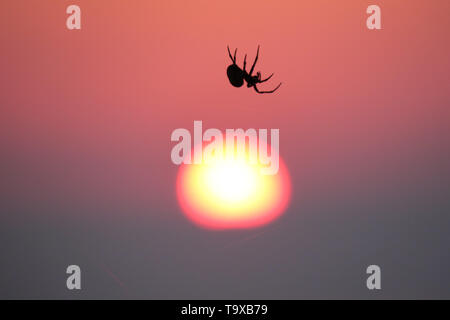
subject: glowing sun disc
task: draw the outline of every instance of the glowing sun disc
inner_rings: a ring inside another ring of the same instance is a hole
[[[211,229],[249,228],[262,226],[278,218],[286,208],[290,197],[291,187],[288,171],[280,157],[278,174],[272,175],[266,175],[261,172],[259,164],[251,164],[247,161],[239,160],[221,159],[208,164],[184,165],[180,166],[177,178],[177,198],[183,212],[191,221],[200,226]]]

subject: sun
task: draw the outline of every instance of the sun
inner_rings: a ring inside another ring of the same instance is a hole
[[[278,173],[273,175],[262,174],[261,169],[262,165],[258,163],[254,164],[245,159],[234,159],[220,158],[210,162],[194,165],[182,165],[179,170],[177,180],[177,197],[182,210],[189,219],[200,226],[211,229],[221,229],[250,228],[262,226],[278,218],[286,208],[289,200],[291,186],[288,172],[281,158],[280,160]]]
[[[230,205],[241,205],[251,198],[256,192],[259,186],[261,186],[264,182],[258,174],[257,171],[259,169],[248,165],[243,161],[223,160],[207,166],[198,172],[198,176],[194,179],[204,185],[210,196],[215,200],[219,202],[223,202]]]

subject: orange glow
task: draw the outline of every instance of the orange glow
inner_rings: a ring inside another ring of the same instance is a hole
[[[274,175],[265,175],[260,172],[261,164],[250,164],[248,159],[228,159],[224,157],[211,162],[194,165],[181,165],[177,179],[177,196],[181,207],[186,216],[197,225],[211,229],[249,228],[262,226],[278,218],[286,208],[290,197],[291,187],[288,172],[281,158],[279,160],[279,172]]]

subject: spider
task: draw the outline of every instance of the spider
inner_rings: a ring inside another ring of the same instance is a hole
[[[259,56],[259,50],[260,46],[258,44],[257,54],[254,61],[249,73],[247,73],[246,68],[246,59],[247,55],[245,55],[243,69],[239,68],[236,63],[236,59],[237,47],[234,53],[234,57],[232,56],[228,45],[227,47],[229,56],[233,63],[227,69],[227,75],[230,82],[234,87],[241,87],[244,83],[244,79],[247,83],[247,88],[253,87],[256,92],[261,94],[266,93],[272,93],[276,91],[280,87],[282,83],[279,84],[275,89],[268,91],[260,91],[256,85],[267,81],[273,76],[273,73],[265,79],[261,79],[261,73],[257,72],[256,76],[252,74],[257,61]]]

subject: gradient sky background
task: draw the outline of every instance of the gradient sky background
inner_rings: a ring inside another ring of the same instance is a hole
[[[230,1],[46,0],[35,1],[9,0],[0,2],[0,151],[0,298],[187,298],[259,299],[338,298],[450,298],[450,196],[450,123],[449,0],[398,0]],[[200,229],[186,219],[176,202],[175,187],[177,167],[170,162],[170,133],[177,128],[193,128],[193,120],[202,120],[205,128],[280,128],[280,152],[290,171],[293,191],[290,207],[280,219],[260,229],[219,232]],[[284,85],[274,95],[258,95],[251,89],[231,87],[224,72],[230,62],[225,48],[238,48],[239,66],[246,52],[251,62],[260,43],[262,52],[256,70],[275,75],[265,88],[271,88],[282,80]],[[82,291],[76,292],[66,290],[66,266],[76,264],[82,268]],[[77,3],[82,9],[82,31],[66,30],[66,6]],[[372,263],[382,268],[382,291],[367,291],[365,269]],[[383,30],[369,31],[365,26],[367,5],[381,6]]]

